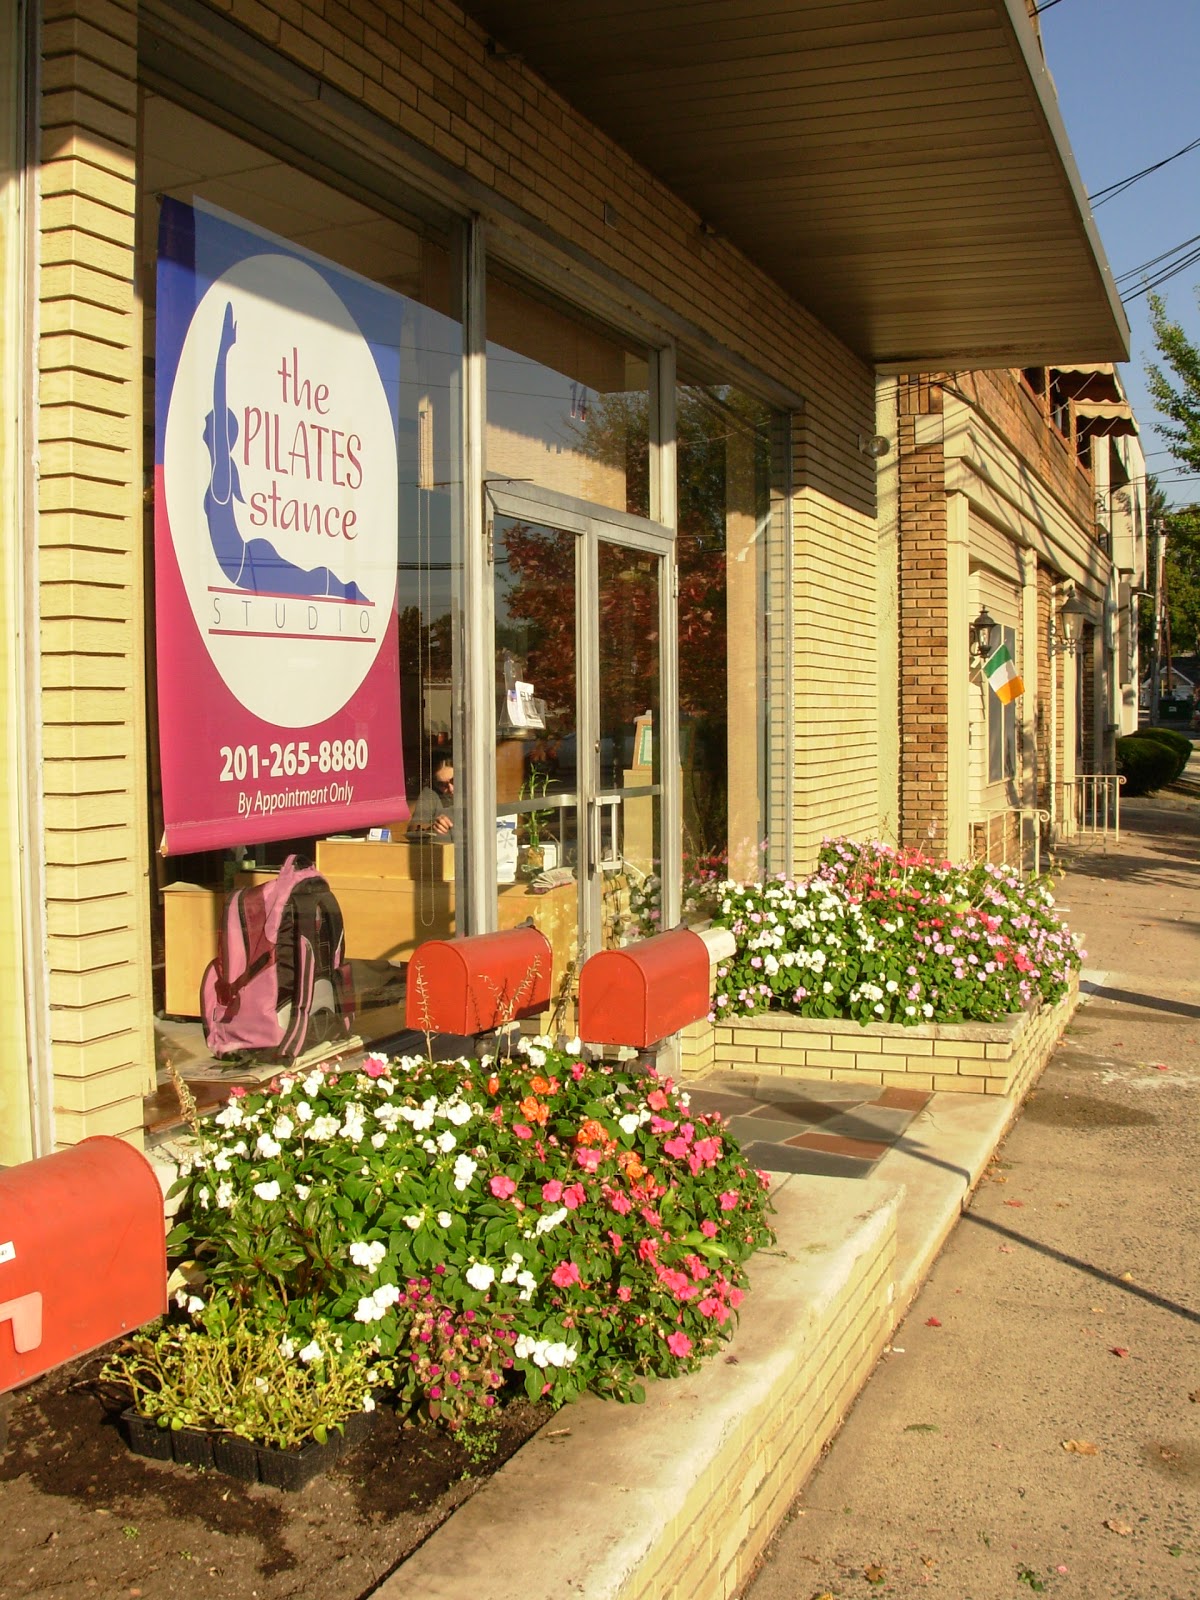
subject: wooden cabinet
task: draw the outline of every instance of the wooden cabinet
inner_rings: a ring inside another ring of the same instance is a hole
[[[428,939],[445,939],[455,932],[454,852],[452,845],[329,839],[317,843],[316,866],[326,879],[342,910],[348,958],[395,963],[407,961],[419,944]]]

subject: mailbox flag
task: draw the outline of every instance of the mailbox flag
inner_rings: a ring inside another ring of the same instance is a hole
[[[1002,704],[1008,704],[1024,693],[1024,684],[1016,669],[1011,652],[1006,644],[1001,644],[984,665],[984,672],[990,687]]]

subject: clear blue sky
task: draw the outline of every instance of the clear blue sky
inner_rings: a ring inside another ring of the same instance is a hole
[[[1078,168],[1091,194],[1177,151],[1200,136],[1200,0],[1060,0],[1040,17],[1046,56]],[[1096,208],[1095,216],[1112,270],[1117,276],[1200,233],[1200,152],[1199,148]],[[1153,425],[1158,417],[1144,385],[1144,367],[1155,355],[1144,295],[1131,299],[1138,282],[1121,284],[1131,328],[1131,361],[1120,370],[1139,424],[1149,472],[1156,472],[1172,503],[1200,501],[1200,478],[1180,476]],[[1200,308],[1197,303],[1199,262],[1160,286],[1170,315],[1200,344]]]

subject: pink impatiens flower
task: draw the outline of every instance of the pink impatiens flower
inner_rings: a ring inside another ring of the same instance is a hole
[[[724,1211],[734,1210],[738,1204],[738,1194],[734,1191],[725,1191],[720,1194],[719,1199],[720,1208]]]
[[[585,1203],[586,1193],[582,1184],[576,1182],[562,1191],[561,1200],[568,1210],[576,1210]]]
[[[498,1199],[507,1199],[515,1193],[517,1186],[513,1180],[506,1175],[501,1174],[492,1177],[489,1185],[492,1195]]]
[[[552,1281],[558,1288],[565,1288],[580,1282],[580,1274],[578,1266],[573,1262],[559,1263],[551,1275]]]
[[[661,1111],[666,1109],[669,1103],[667,1095],[659,1088],[650,1092],[646,1097],[647,1104],[653,1111]]]
[[[515,1136],[520,1139],[525,1140],[532,1137],[532,1131],[527,1125],[520,1123],[514,1123],[512,1130]]]
[[[710,1220],[703,1220],[700,1225],[700,1230],[703,1235],[708,1238],[715,1238],[718,1232],[718,1228],[716,1223]]]
[[[667,1337],[667,1345],[672,1354],[680,1358],[686,1358],[692,1352],[692,1342],[688,1336],[680,1331],[676,1331]]]
[[[561,1181],[553,1178],[542,1185],[542,1198],[549,1203],[557,1204],[562,1196],[564,1187]]]

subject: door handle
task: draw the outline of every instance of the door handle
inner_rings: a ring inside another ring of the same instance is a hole
[[[594,874],[600,872],[601,848],[601,829],[600,806],[598,799],[592,798],[588,800],[588,837],[589,873]]]

